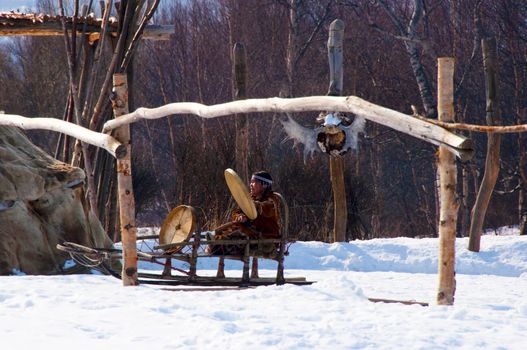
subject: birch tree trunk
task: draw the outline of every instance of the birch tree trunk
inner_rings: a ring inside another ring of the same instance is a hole
[[[455,278],[455,246],[457,215],[459,206],[456,196],[456,187],[457,171],[455,161],[455,157],[445,146],[439,146],[438,164],[440,179],[440,211],[439,234],[439,254],[438,265],[439,285],[437,297],[437,303],[440,305],[453,305],[456,285]],[[454,120],[453,94],[454,90],[453,86],[454,62],[454,58],[438,58],[438,113],[441,120],[446,122]]]
[[[480,241],[486,214],[486,213],[499,172],[500,166],[500,150],[501,134],[488,133],[487,151],[484,176],[473,208],[470,229],[470,236],[468,250],[475,252],[480,252]],[[486,118],[488,126],[499,122],[500,116],[498,94],[497,68],[496,53],[496,42],[494,38],[487,38],[482,40],[483,59],[486,85]]]
[[[413,0],[414,9],[409,23],[406,28],[400,18],[398,18],[393,10],[393,5],[390,1],[382,0],[377,1],[388,15],[398,31],[399,36],[403,38],[405,47],[408,54],[411,66],[414,74],[421,98],[427,117],[431,118],[435,118],[437,114],[435,102],[433,97],[432,90],[420,57],[419,46],[422,40],[418,36],[417,31],[417,27],[420,21],[423,16],[424,6],[423,0]]]
[[[117,171],[118,191],[119,211],[120,225],[123,253],[123,258],[122,281],[124,286],[131,286],[138,285],[136,240],[137,230],[135,222],[135,205],[132,180],[131,155],[130,130],[130,126],[123,126],[115,131],[115,138],[127,146],[127,155],[117,161]],[[115,74],[113,78],[113,83],[115,95],[113,102],[115,118],[128,113],[128,95],[127,74]]]

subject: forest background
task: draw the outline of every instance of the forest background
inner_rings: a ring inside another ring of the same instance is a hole
[[[490,35],[496,38],[498,50],[501,123],[505,125],[527,124],[527,3],[522,0],[441,0],[437,1],[353,0],[204,0],[192,1],[162,0],[152,23],[174,25],[175,33],[169,41],[142,41],[133,62],[132,75],[131,110],[140,107],[155,107],[173,102],[193,101],[210,105],[233,100],[232,48],[237,41],[246,46],[248,71],[247,98],[325,95],[328,89],[329,71],[326,47],[329,25],[337,17],[346,24],[344,40],[344,95],[353,95],[411,115],[413,105],[421,114],[436,118],[435,112],[425,108],[427,95],[423,92],[423,76],[432,98],[436,98],[437,57],[451,56],[456,58],[455,87],[455,121],[485,125],[485,85],[480,41]],[[196,207],[204,230],[225,221],[232,202],[223,179],[223,169],[235,166],[235,116],[208,120],[189,115],[180,115],[158,120],[132,124],[133,176],[138,226],[159,226],[171,208],[184,203]],[[357,153],[344,155],[348,208],[348,239],[365,239],[401,235],[411,237],[432,237],[437,235],[436,148],[424,142],[369,122]],[[284,195],[290,206],[290,236],[300,240],[328,240],[334,224],[328,155],[318,153],[304,162],[301,146],[292,147],[292,142],[283,142],[286,136],[279,121],[283,114],[249,114],[249,170],[269,170],[275,179],[275,189]],[[68,97],[68,77],[66,53],[61,37],[18,37],[0,40],[0,110],[25,116],[63,118]],[[502,138],[500,175],[487,212],[485,227],[492,228],[517,224],[525,235],[527,215],[527,166],[524,135],[508,134]],[[480,133],[464,133],[474,141],[477,155],[470,161],[458,162],[459,236],[467,235],[470,215],[483,173],[487,137]],[[65,156],[59,150],[57,133],[27,132],[34,142],[59,159]],[[112,238],[117,239],[115,217],[108,210],[100,213],[101,221]],[[38,12],[58,14],[55,1],[36,0]],[[293,116],[304,126],[314,126],[317,113],[304,113]],[[109,42],[100,59],[111,60],[111,46]],[[420,18],[414,23],[416,5],[422,6]]]

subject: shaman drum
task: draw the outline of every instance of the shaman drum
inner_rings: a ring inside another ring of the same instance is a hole
[[[165,219],[160,230],[159,244],[163,245],[186,242],[190,239],[194,231],[196,221],[193,207],[181,205],[172,210]],[[186,246],[182,245],[180,246],[176,246],[168,251],[167,252],[173,253],[178,252]]]
[[[234,170],[229,168],[224,171],[224,174],[227,184],[232,196],[240,208],[244,213],[250,220],[254,220],[257,216],[256,207],[253,200],[247,187],[240,178]]]

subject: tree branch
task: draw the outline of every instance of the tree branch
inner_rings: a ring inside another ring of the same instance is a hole
[[[434,119],[430,119],[423,116],[413,116],[419,119],[442,127],[448,130],[464,130],[476,132],[487,133],[520,133],[527,132],[527,124],[516,125],[508,126],[498,126],[480,125],[461,123],[448,123],[439,121]]]
[[[121,73],[125,71],[137,47],[137,45],[146,26],[149,20],[151,19],[160,3],[160,0],[154,0],[154,2],[146,14],[144,15],[138,28],[134,34],[133,38],[126,52],[122,63],[120,69]]]
[[[327,18],[329,14],[331,6],[333,1],[329,1],[325,9],[324,15],[322,16],[311,33],[309,38],[308,39],[303,45],[298,52],[295,59],[294,65],[296,66],[300,60],[304,55],[307,49],[314,39],[315,35],[319,32],[323,24]]]
[[[377,3],[379,3],[383,9],[388,15],[390,18],[392,22],[398,30],[401,36],[408,36],[408,32],[405,30],[404,26],[384,0],[378,0]]]
[[[414,11],[413,11],[411,19],[408,26],[407,31],[409,37],[413,38],[415,34],[417,26],[422,16],[423,10],[423,4],[422,0],[415,0],[414,3]]]
[[[96,103],[90,123],[90,126],[95,127],[101,114],[104,102],[107,102],[107,92],[110,85],[111,81],[118,59],[123,48],[125,44],[125,35],[121,32],[116,46],[109,66],[107,70],[103,85],[100,91],[99,97]],[[122,28],[127,28],[129,23],[131,19],[133,10],[130,8],[133,6],[127,6],[125,10],[124,21],[119,21],[122,22]]]

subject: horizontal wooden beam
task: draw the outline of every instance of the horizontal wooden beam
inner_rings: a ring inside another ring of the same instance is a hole
[[[63,28],[60,16],[53,16],[30,14],[6,13],[0,13],[0,36],[59,36],[63,35]],[[84,28],[84,33],[90,36],[90,42],[98,40],[101,29],[102,19],[90,17],[79,17],[77,21],[77,32],[81,34]],[[168,40],[171,35],[175,33],[175,29],[173,25],[147,25],[144,30],[142,38],[149,40]],[[117,35],[117,22],[115,18],[111,18],[108,24],[108,33],[113,36]],[[72,30],[73,17],[66,17],[66,26],[68,30]]]
[[[102,131],[106,133],[120,126],[138,121],[140,119],[156,119],[172,115],[183,114],[192,114],[205,118],[213,118],[235,114],[259,112],[272,112],[276,113],[295,112],[315,112],[326,111],[350,113],[360,116],[368,120],[385,126],[431,143],[438,146],[443,145],[461,159],[466,160],[470,159],[474,152],[471,140],[462,136],[453,133],[438,125],[374,104],[355,96],[342,97],[338,96],[313,96],[287,99],[282,98],[252,99],[243,100],[208,106],[202,104],[190,102],[171,103],[157,108],[139,108],[135,111],[119,118],[106,122]]]
[[[455,123],[443,122],[438,120],[432,119],[427,118],[423,116],[415,116],[428,122],[438,125],[448,130],[461,130],[484,133],[495,133],[499,134],[510,133],[522,133],[527,132],[527,124],[510,125],[506,126],[500,125],[478,125],[463,123]],[[485,117],[481,117],[482,120]]]
[[[0,114],[0,125],[13,126],[26,130],[30,130],[37,129],[55,131],[68,135],[87,143],[106,150],[113,156],[117,158],[122,158],[126,153],[126,146],[120,143],[111,136],[106,134],[96,132],[85,128],[75,124],[58,119],[52,118],[29,118],[18,115],[4,114]]]
[[[7,28],[0,26],[0,36],[59,36],[63,35],[62,29],[52,27],[44,28]],[[168,40],[174,33],[174,26],[158,25],[147,25],[143,32],[142,39],[149,40]],[[100,31],[91,31],[87,30],[85,33],[90,37],[90,42],[93,42],[99,39],[100,35]],[[114,36],[118,33],[114,31],[110,31],[109,34]],[[77,32],[81,35],[81,30]],[[71,28],[67,29],[71,31]]]

